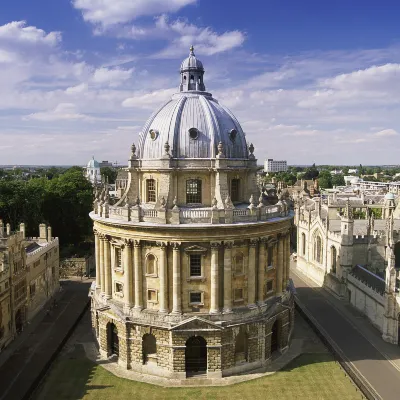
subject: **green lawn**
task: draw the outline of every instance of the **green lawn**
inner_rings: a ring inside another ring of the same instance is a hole
[[[351,400],[363,398],[338,364],[334,361],[330,354],[303,354],[293,361],[283,370],[272,375],[247,382],[224,387],[176,388],[164,388],[119,378],[97,365],[82,356],[81,351],[76,351],[62,356],[56,363],[37,397],[40,400],[73,400],[81,399],[88,400],[107,400],[144,399],[148,400],[169,399],[186,399],[190,400],[217,399],[237,400],[248,399],[272,399],[276,400],[285,399],[306,400],[339,399]]]

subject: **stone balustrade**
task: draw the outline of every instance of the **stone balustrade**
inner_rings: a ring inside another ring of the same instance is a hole
[[[110,219],[128,221],[137,223],[142,222],[146,223],[171,224],[216,224],[241,223],[262,221],[266,221],[275,218],[285,217],[289,215],[289,211],[281,205],[277,205],[248,208],[218,209],[208,208],[185,208],[167,209],[163,208],[157,209],[147,209],[141,206],[124,207],[112,206],[108,206],[108,212],[104,212],[104,205],[96,207],[93,213],[101,217]]]

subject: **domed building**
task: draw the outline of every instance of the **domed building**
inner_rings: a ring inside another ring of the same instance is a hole
[[[95,160],[93,155],[92,159],[87,163],[87,165],[85,175],[88,180],[94,185],[100,183],[101,179],[100,165],[99,165],[98,161]]]
[[[207,91],[204,82],[204,69],[191,48],[189,57],[182,62],[179,92],[149,118],[139,136],[138,146],[132,145],[128,170],[128,184],[125,192],[117,204],[109,205],[107,189],[97,192],[91,217],[94,222],[96,250],[96,282],[91,291],[93,326],[102,356],[116,355],[119,365],[137,372],[179,379],[198,374],[214,378],[263,367],[271,361],[273,353],[286,351],[293,328],[293,296],[289,282],[290,233],[293,216],[282,198],[276,205],[265,205],[256,180],[257,165],[253,145],[248,143],[238,120]]]

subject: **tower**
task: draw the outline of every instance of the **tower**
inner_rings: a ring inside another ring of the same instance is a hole
[[[340,262],[340,267],[337,272],[339,277],[346,278],[347,272],[353,265],[353,238],[354,226],[353,211],[349,200],[348,198],[344,212],[344,213],[341,217],[341,239]]]

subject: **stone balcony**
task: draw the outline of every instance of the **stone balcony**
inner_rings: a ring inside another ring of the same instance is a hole
[[[171,224],[175,225],[182,224],[224,224],[247,223],[272,220],[278,218],[286,217],[290,214],[286,204],[280,203],[274,205],[266,206],[262,205],[257,206],[245,204],[240,205],[235,208],[218,209],[214,207],[175,207],[171,209],[161,208],[149,208],[147,204],[140,205],[119,207],[106,204],[95,204],[95,208],[93,214],[99,217],[112,220],[119,220],[127,222],[138,223]]]

